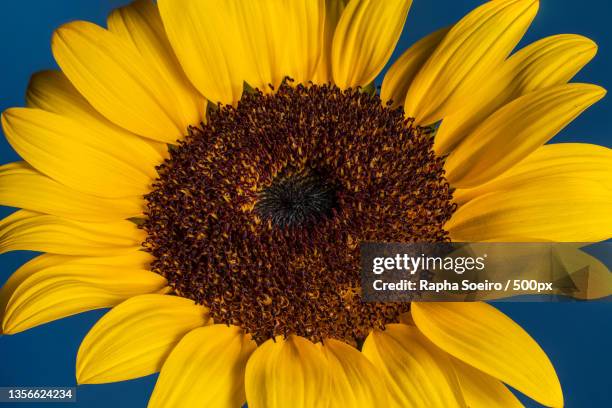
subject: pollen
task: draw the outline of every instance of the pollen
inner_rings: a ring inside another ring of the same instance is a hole
[[[378,97],[357,89],[342,90],[332,85],[292,85],[284,82],[274,93],[252,92],[245,94],[236,106],[220,106],[210,111],[206,123],[189,129],[188,134],[158,169],[159,176],[146,198],[146,219],[141,227],[148,233],[143,247],[156,257],[151,269],[165,277],[176,293],[206,306],[215,322],[242,327],[259,343],[276,336],[296,334],[318,342],[332,337],[355,345],[361,343],[371,330],[399,321],[399,316],[410,309],[410,303],[378,303],[361,301],[359,243],[367,241],[396,242],[442,242],[450,239],[443,227],[454,211],[451,189],[443,174],[444,158],[434,155],[432,130],[415,126],[412,119],[404,117],[403,111],[383,104]]]

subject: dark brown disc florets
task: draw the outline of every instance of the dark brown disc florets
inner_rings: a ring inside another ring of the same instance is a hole
[[[224,106],[210,112],[207,123],[198,128],[191,128],[189,134],[171,153],[171,157],[158,168],[159,176],[147,197],[147,218],[142,227],[149,233],[144,247],[156,257],[151,269],[165,277],[177,293],[208,307],[215,322],[241,326],[259,343],[279,335],[297,334],[318,341],[328,337],[355,343],[364,339],[370,330],[398,320],[399,315],[409,309],[408,303],[364,303],[360,296],[359,243],[365,241],[406,242],[432,242],[449,240],[443,226],[453,213],[452,195],[443,173],[443,160],[432,152],[433,137],[429,131],[412,125],[412,120],[404,118],[402,110],[383,106],[379,98],[356,89],[342,90],[330,85],[291,86],[284,84],[274,94],[252,93],[244,95],[236,107]]]

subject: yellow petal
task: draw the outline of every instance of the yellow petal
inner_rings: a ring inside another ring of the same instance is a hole
[[[430,56],[448,32],[449,28],[443,28],[419,40],[400,56],[387,72],[383,80],[380,97],[383,102],[392,102],[392,107],[397,107],[404,104],[407,92],[412,82]]]
[[[521,327],[495,308],[483,302],[440,303],[432,302],[412,303],[412,313],[418,328],[434,343],[443,350],[462,361],[502,381],[544,405],[554,407],[563,407],[563,397],[560,385],[555,371],[547,356],[538,345]]]
[[[598,299],[612,295],[612,283],[608,267],[594,257],[579,249],[589,244],[575,242],[551,245],[550,240],[536,239],[528,236],[501,237],[477,245],[479,250],[487,254],[487,269],[495,272],[495,277],[500,283],[509,280],[534,280],[542,282],[553,282],[555,289],[551,294],[555,294],[580,299]],[[500,291],[486,293],[481,299],[485,301],[508,298],[508,294]],[[530,245],[516,245],[512,251],[508,251],[507,245],[496,245],[495,242],[517,242],[530,243]],[[512,296],[528,294],[533,294],[535,291],[525,288],[512,291]],[[471,244],[466,244],[461,252],[465,253],[469,251]]]
[[[167,154],[167,144],[147,139],[143,139],[108,120],[92,107],[90,103],[84,98],[61,71],[48,70],[36,73],[31,78],[26,95],[27,106],[48,111],[72,119],[88,129],[95,129],[96,133],[107,135],[110,140],[118,141],[124,138],[128,144],[133,141],[144,146],[149,145],[148,150],[152,148],[157,151],[165,158]]]
[[[172,106],[173,90],[146,62],[129,42],[117,35],[89,22],[75,21],[60,27],[54,34],[52,40],[52,51],[58,65],[83,96],[102,114],[113,122],[137,134],[156,140],[173,143],[187,131],[179,121],[178,106]]]
[[[256,343],[238,327],[218,324],[196,329],[187,334],[172,351],[163,366],[148,406],[150,408],[194,407],[198,406],[215,407],[241,407],[246,399],[244,387],[245,368],[249,357],[256,348]]]
[[[35,273],[48,267],[71,258],[72,257],[50,254],[44,254],[34,258],[21,266],[18,270],[14,272],[0,289],[0,321],[4,320],[4,313],[6,309],[6,306],[15,289],[26,279]]]
[[[503,107],[490,116],[459,144],[448,157],[445,164],[447,180],[455,187],[461,188],[472,187],[490,180],[507,170],[549,140],[587,108],[604,96],[606,91],[599,86],[584,84],[566,84],[532,92],[516,99]]]
[[[332,64],[333,78],[336,85],[342,89],[360,86],[365,86],[372,82],[381,71],[389,59],[399,39],[407,14],[413,0],[389,0],[385,1],[363,0],[354,0],[349,2],[341,16],[336,28],[333,40],[331,60]]]
[[[612,230],[612,214],[609,209],[612,198],[612,192],[599,182],[583,179],[556,177],[548,177],[511,190],[493,192],[472,200],[459,208],[445,226],[453,241],[497,241],[503,240],[519,241],[526,237],[538,240],[566,242],[597,242],[609,238]]]
[[[260,0],[252,0],[245,2],[237,2],[239,23],[245,54],[243,59],[245,80],[252,86],[264,91],[269,90],[269,83],[276,89],[285,76],[289,76],[297,83],[303,83],[311,80],[319,63],[322,48],[325,23],[325,0],[312,0],[305,2],[295,2]]]
[[[518,97],[532,91],[566,83],[585,65],[593,58],[597,50],[596,44],[588,38],[571,34],[562,34],[544,38],[522,49],[515,54],[494,73],[480,85],[482,89],[476,96],[466,100],[462,108],[455,113],[445,117],[436,133],[434,149],[440,156],[448,153],[466,136],[491,114],[504,105]]]
[[[392,324],[386,326],[384,331],[375,330],[367,338],[363,346],[363,354],[377,367],[381,370],[383,379],[387,387],[392,407],[464,407],[465,405],[458,381],[448,356],[433,345],[414,327],[402,324]]]
[[[244,77],[244,66],[250,64],[246,59],[237,21],[237,3],[231,0],[223,2],[212,0],[159,0],[158,5],[162,20],[170,42],[186,75],[201,94],[215,103],[233,104],[241,98]]]
[[[168,108],[173,108],[172,113],[174,119],[185,133],[189,125],[197,125],[204,120],[206,111],[206,101],[187,79],[171,47],[166,35],[157,6],[150,0],[137,0],[129,5],[115,10],[110,15],[108,19],[108,29],[135,46],[143,62],[152,72],[159,81],[164,81],[171,90],[170,99],[164,101]]]
[[[14,289],[7,303],[2,325],[3,333],[14,334],[38,325],[86,311],[114,306],[131,297],[142,294],[160,292],[167,286],[166,279],[159,275],[141,268],[136,268],[125,265],[106,265],[95,257],[81,258],[78,263],[71,259],[65,260],[59,258],[57,263],[38,270],[20,282],[19,286]]]
[[[507,408],[519,408],[523,406],[509,389],[503,383],[487,374],[472,367],[458,360],[453,358],[452,364],[456,371],[467,406],[471,408],[488,408],[492,407]]]
[[[320,60],[312,79],[315,84],[325,84],[333,82],[333,77],[331,61],[331,55],[334,35],[336,27],[344,9],[348,3],[348,0],[325,0],[325,24],[323,38],[323,47],[322,45]]]
[[[612,295],[612,282],[610,279],[610,270],[607,265],[595,257],[582,251],[577,249],[571,250],[568,247],[563,250],[559,249],[554,251],[555,259],[561,267],[567,271],[575,286],[574,290],[568,291],[567,295],[575,298],[584,300],[605,298]]]
[[[131,379],[151,374],[159,371],[167,357],[183,336],[190,331],[207,323],[207,310],[202,306],[195,305],[193,301],[180,297],[168,295],[149,294],[133,297],[115,307],[94,325],[83,341],[77,355],[76,373],[78,384],[106,383]]]
[[[131,139],[108,133],[98,133],[95,128],[89,128],[78,122],[56,114],[37,109],[21,108],[12,108],[2,113],[2,124],[8,141],[18,154],[37,170],[62,183],[76,190],[98,196],[118,198],[144,195],[149,189],[149,185],[157,176],[155,168],[162,160],[161,155],[149,144],[142,139],[135,136]]]
[[[130,253],[138,250],[146,235],[144,231],[140,230],[134,223],[125,220],[105,223],[88,223],[66,219],[51,215],[46,215],[23,210],[14,213],[0,221],[0,254],[17,250],[25,250],[68,255],[95,256],[110,256]]]
[[[597,53],[597,45],[590,39],[576,34],[560,34],[543,38],[523,48],[510,57],[507,62],[509,72],[512,78],[510,98],[528,93],[532,91],[566,83],[576,75]]]
[[[330,382],[327,361],[320,347],[301,337],[292,335],[285,340],[280,336],[274,340],[270,339],[261,345],[252,355],[247,364],[245,378],[245,383],[247,400],[249,408],[283,408],[287,407],[304,408],[315,408],[328,406],[330,395]]]
[[[497,191],[511,190],[548,177],[562,177],[572,179],[585,179],[599,182],[607,188],[612,190],[612,150],[606,147],[596,145],[580,143],[561,143],[541,146],[523,160],[504,173],[490,181],[473,188],[455,190],[453,194],[454,201],[460,205],[470,200],[490,192]]]
[[[411,326],[415,326],[415,324],[411,314],[409,310],[408,312],[402,313],[399,318],[399,322],[406,325]]]
[[[83,193],[65,186],[50,178],[40,173],[24,162],[17,162],[0,166],[0,204],[5,206],[16,207],[76,220],[98,222],[119,220],[137,216],[142,214],[143,201],[137,197],[123,198],[102,198]]]
[[[387,406],[387,396],[385,386],[381,379],[379,370],[361,353],[356,349],[341,341],[329,339],[324,342],[323,350],[328,359],[331,382],[331,399],[330,408],[343,408],[347,407],[374,408]]]
[[[105,266],[122,267],[137,269],[148,269],[153,257],[147,253],[140,251],[125,255],[110,257],[78,257],[50,254],[44,254],[34,258],[21,266],[19,269],[12,274],[0,290],[0,321],[2,321],[7,304],[13,293],[26,279],[40,271],[60,265],[68,264],[73,265],[83,264],[88,265],[92,264]]]
[[[425,125],[433,123],[456,111],[471,98],[486,77],[497,68],[518,43],[537,13],[538,0],[498,0],[488,2],[474,10],[457,23],[444,38],[414,80],[408,91],[404,107],[407,116],[415,117],[418,123]]]

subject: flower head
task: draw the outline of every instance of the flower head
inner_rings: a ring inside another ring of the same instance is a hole
[[[610,238],[610,149],[589,145],[543,145],[606,92],[596,85],[566,83],[595,55],[594,42],[574,34],[548,37],[511,54],[538,11],[537,0],[493,0],[477,8],[454,25],[433,33],[409,47],[385,74],[379,95],[371,85],[384,68],[399,38],[412,1],[337,0],[293,1],[141,0],[111,13],[107,29],[81,21],[58,28],[51,44],[61,71],[35,74],[28,89],[28,108],[11,108],[1,115],[7,139],[25,161],[0,167],[0,204],[23,208],[0,222],[0,252],[25,249],[47,252],[17,270],[0,292],[2,332],[9,335],[77,312],[113,306],[84,339],[77,358],[76,374],[80,384],[126,380],[161,371],[149,406],[239,406],[247,401],[250,407],[392,406],[407,407],[515,406],[519,403],[504,383],[548,406],[563,406],[563,396],[554,368],[536,342],[510,319],[486,303],[366,303],[361,300],[358,245],[365,241],[595,241]],[[596,261],[577,250],[587,263]]]

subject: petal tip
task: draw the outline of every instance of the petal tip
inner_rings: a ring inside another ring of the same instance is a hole
[[[82,359],[82,354],[77,352],[77,357],[75,375],[76,381],[78,385],[92,384],[96,384],[100,382],[95,380],[96,374],[91,372],[90,366],[85,364]]]
[[[53,32],[51,38],[51,42],[52,48],[59,41],[63,41],[66,35],[70,35],[68,32],[73,31],[81,25],[88,24],[84,21],[75,20],[77,21],[71,21],[63,24],[56,28]]]
[[[591,105],[604,98],[607,94],[607,90],[600,85],[592,84],[583,84],[582,90],[583,90],[585,96],[588,96],[588,101]]]
[[[596,54],[598,50],[599,46],[598,45],[593,39],[583,36],[579,36],[581,40],[582,44],[584,44],[585,47],[584,47],[586,51],[590,51],[591,53]]]
[[[6,122],[8,124],[9,119],[13,117],[15,117],[14,116],[16,112],[15,111],[20,108],[12,107],[11,107],[2,112],[1,117],[2,122],[3,126]]]
[[[0,335],[11,335],[16,333],[12,330],[15,328],[12,328],[6,314],[5,315],[3,311],[3,316],[1,316],[0,329]]]

